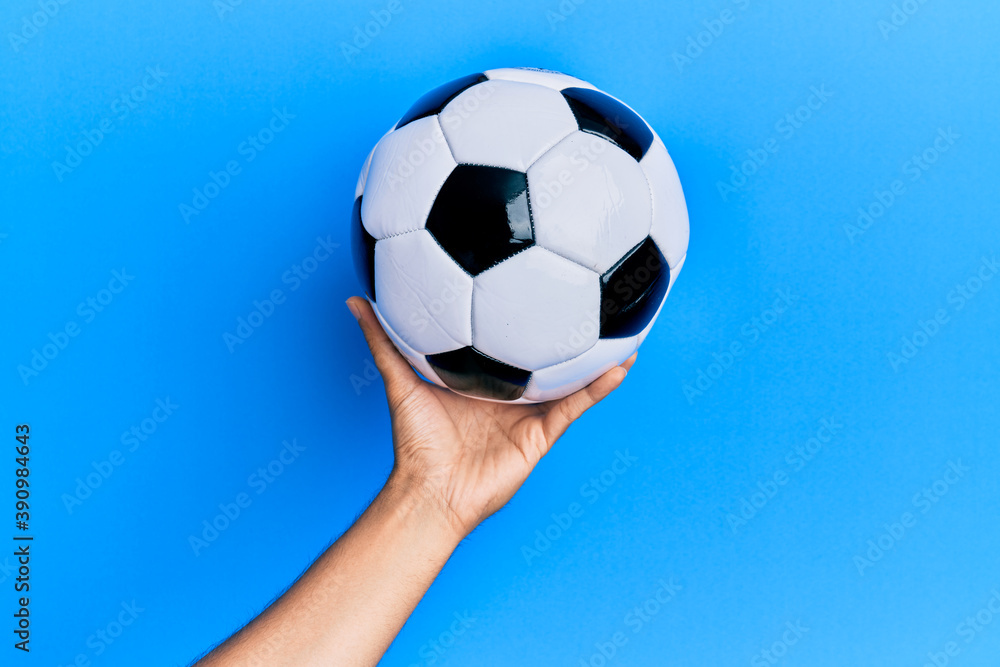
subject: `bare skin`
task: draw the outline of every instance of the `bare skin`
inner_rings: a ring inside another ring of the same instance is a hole
[[[353,296],[346,304],[358,320],[384,382],[391,419],[395,462],[385,486],[358,520],[280,598],[252,622],[197,663],[198,667],[265,666],[369,666],[377,663],[456,547],[476,526],[507,503],[542,458],[573,421],[619,386],[635,359],[635,355],[583,389],[561,400],[537,405],[500,404],[467,398],[422,381],[391,343],[366,300]]]

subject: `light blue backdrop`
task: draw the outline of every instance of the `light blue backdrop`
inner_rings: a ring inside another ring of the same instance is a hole
[[[685,270],[623,388],[569,431],[507,508],[476,531],[458,550],[384,659],[385,665],[880,665],[995,665],[1000,651],[1000,541],[999,280],[998,96],[1000,9],[991,1],[708,2],[360,2],[192,0],[158,3],[11,0],[0,11],[0,313],[1,536],[13,533],[14,425],[30,422],[33,544],[30,657],[12,649],[13,557],[0,557],[1,664],[15,664],[182,665],[247,621],[291,581],[365,506],[391,466],[390,434],[380,381],[370,381],[370,357],[342,300],[358,290],[350,262],[348,220],[357,171],[373,143],[422,92],[452,78],[496,66],[529,65],[571,72],[628,101],[661,133],[678,166],[691,214],[691,247]],[[240,498],[245,505],[232,520],[217,515]],[[568,526],[563,515],[574,501],[584,512]]]

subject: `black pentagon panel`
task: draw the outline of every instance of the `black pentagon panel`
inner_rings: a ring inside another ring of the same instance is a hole
[[[561,91],[574,114],[581,130],[607,138],[631,155],[637,160],[641,160],[653,142],[653,133],[642,118],[629,108],[605,93],[595,90],[580,88],[568,88]]]
[[[522,397],[532,372],[503,363],[483,354],[472,347],[465,347],[458,350],[427,356],[426,358],[442,381],[450,388],[463,393],[480,397],[506,401],[512,401]]]
[[[670,280],[670,269],[665,258],[651,238],[647,238],[601,277],[600,338],[623,338],[639,334],[653,318],[667,290]]]
[[[418,99],[403,116],[397,124],[396,130],[418,119],[438,114],[451,100],[467,89],[477,84],[488,80],[484,74],[472,74],[452,81],[430,91]]]
[[[361,216],[362,196],[356,199],[352,214],[351,229],[352,251],[355,268],[360,283],[372,301],[376,300],[375,289],[375,263],[374,259],[376,239],[369,234],[363,225]]]
[[[439,192],[428,217],[426,227],[442,247],[470,274],[475,276],[534,243],[527,188],[527,178],[525,173],[503,168],[468,165],[459,165],[448,178]]]

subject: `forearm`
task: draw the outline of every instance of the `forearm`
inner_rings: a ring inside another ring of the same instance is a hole
[[[455,531],[439,505],[422,493],[420,487],[394,475],[356,523],[308,569],[294,586],[257,619],[200,662],[200,667],[227,667],[231,665],[341,665],[348,666],[376,664],[464,535]]]

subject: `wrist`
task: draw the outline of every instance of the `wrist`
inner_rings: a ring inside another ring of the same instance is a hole
[[[394,467],[380,493],[395,516],[408,525],[415,525],[421,527],[421,534],[432,536],[449,545],[452,550],[472,531],[467,529],[439,491],[425,480],[401,472]]]

